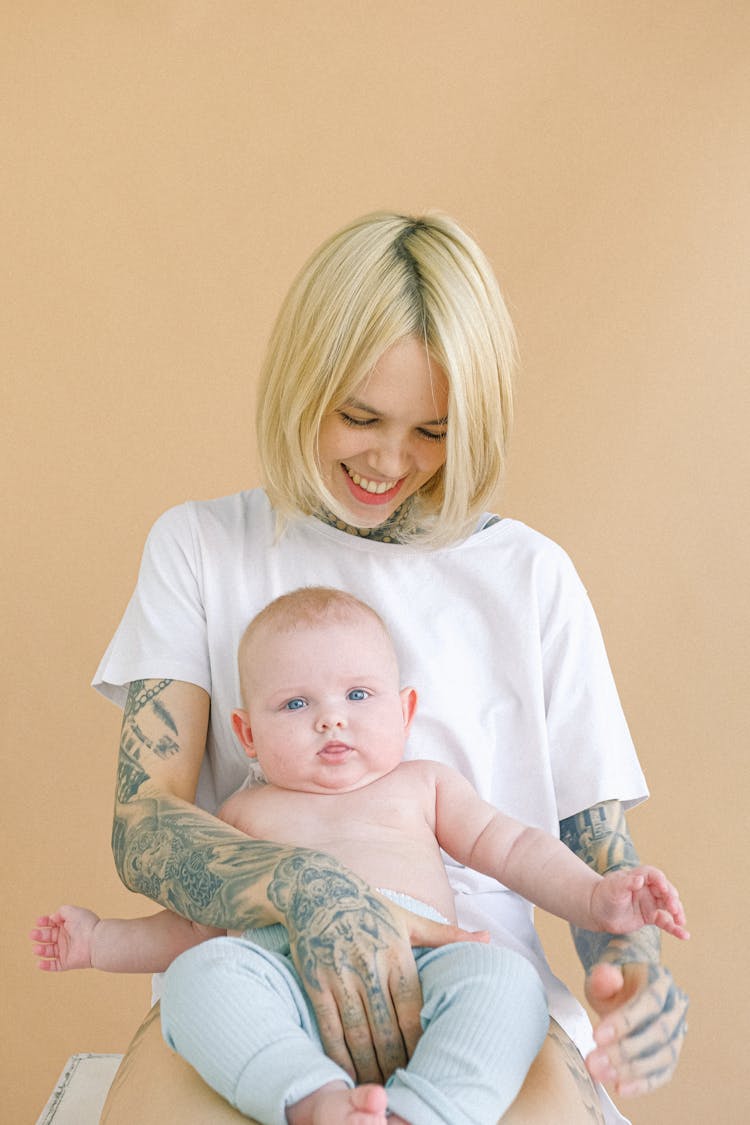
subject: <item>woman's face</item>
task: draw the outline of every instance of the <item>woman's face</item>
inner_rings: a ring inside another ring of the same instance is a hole
[[[448,380],[442,368],[429,359],[424,345],[414,337],[407,337],[384,352],[373,369],[343,406],[323,417],[319,435],[319,463],[322,476],[331,493],[348,513],[350,522],[357,527],[375,527],[387,520],[400,505],[427,482],[444,464],[448,401]]]

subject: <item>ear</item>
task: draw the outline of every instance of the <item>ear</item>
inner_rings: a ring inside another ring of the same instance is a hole
[[[407,687],[400,690],[400,695],[404,725],[405,734],[407,734],[415,714],[417,706],[417,693],[415,689],[411,687]]]
[[[233,730],[248,756],[252,758],[258,757],[257,756],[254,746],[248,711],[237,709],[232,712],[231,718]]]

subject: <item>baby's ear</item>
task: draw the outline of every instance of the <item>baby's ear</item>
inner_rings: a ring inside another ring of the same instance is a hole
[[[237,709],[232,712],[231,719],[234,732],[244,749],[246,754],[252,758],[256,758],[256,754],[248,712],[241,709]]]
[[[411,687],[405,687],[400,692],[400,696],[404,723],[405,733],[408,733],[412,721],[416,712],[417,704],[417,693],[415,689]]]

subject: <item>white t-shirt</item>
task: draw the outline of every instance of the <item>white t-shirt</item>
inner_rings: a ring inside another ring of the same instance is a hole
[[[416,687],[420,703],[408,740],[407,757],[439,760],[461,770],[485,799],[516,818],[557,835],[560,820],[606,800],[619,799],[627,808],[647,797],[647,788],[624,718],[593,609],[568,556],[555,543],[516,521],[505,518],[453,546],[430,551],[352,536],[311,517],[295,521],[277,538],[273,511],[262,489],[210,501],[187,503],[168,511],[155,523],[146,544],[136,590],[97,671],[93,685],[122,705],[130,680],[171,678],[195,683],[211,694],[210,730],[197,801],[211,812],[247,778],[247,758],[230,730],[230,711],[241,704],[236,659],[238,643],[248,621],[274,597],[305,584],[344,588],[372,606],[388,624],[399,657],[402,683]],[[551,973],[537,939],[530,905],[489,878],[447,861],[461,925],[488,929],[499,942],[522,951],[537,967],[547,989],[551,1013],[585,1053],[592,1045],[590,1025],[582,1008]]]

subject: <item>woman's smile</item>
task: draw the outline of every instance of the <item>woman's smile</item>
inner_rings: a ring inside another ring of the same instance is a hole
[[[349,490],[355,500],[361,503],[372,505],[389,504],[398,494],[405,478],[397,480],[379,481],[367,478],[362,476],[343,462],[341,466],[347,477]]]
[[[414,337],[407,337],[385,351],[353,396],[322,420],[319,437],[319,462],[325,484],[350,521],[359,527],[376,527],[390,517],[403,502],[425,485],[444,464],[448,405],[448,381],[442,368],[431,359],[422,342]]]

